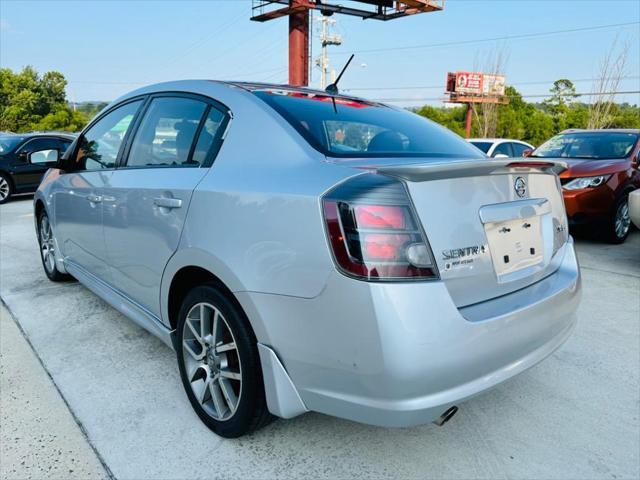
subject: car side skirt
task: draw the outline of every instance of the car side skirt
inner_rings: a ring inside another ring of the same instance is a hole
[[[122,293],[118,291],[80,266],[69,260],[65,260],[66,271],[69,273],[95,294],[121,313],[149,332],[156,336],[173,350],[174,346],[171,337],[171,332],[166,326],[161,323],[160,319],[143,307]]]

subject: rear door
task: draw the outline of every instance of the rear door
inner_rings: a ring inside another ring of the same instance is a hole
[[[193,191],[208,170],[219,147],[228,118],[226,110],[202,98],[189,95],[155,95],[150,100],[129,146],[127,155],[118,169],[113,173],[104,195],[104,218],[105,240],[114,286],[128,297],[155,315],[159,316],[159,291],[163,270],[178,245]]]

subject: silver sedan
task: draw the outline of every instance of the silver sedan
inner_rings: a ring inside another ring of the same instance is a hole
[[[374,102],[321,91],[274,85],[201,81],[181,81],[141,88],[111,103],[84,130],[56,167],[47,173],[33,200],[44,271],[53,282],[74,278],[173,348],[187,397],[202,421],[220,436],[237,437],[265,425],[274,417],[290,418],[311,410],[380,426],[406,426],[434,422],[442,425],[455,414],[459,403],[531,367],[557,349],[571,333],[580,296],[580,276],[557,176],[565,164],[527,159],[489,159],[453,133],[413,113]]]

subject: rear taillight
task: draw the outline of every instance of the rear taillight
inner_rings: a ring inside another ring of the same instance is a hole
[[[337,265],[345,274],[372,281],[419,280],[438,278],[429,246],[417,218],[403,182],[388,177],[372,174],[364,174],[344,182],[325,195],[323,199],[323,211],[332,252]]]

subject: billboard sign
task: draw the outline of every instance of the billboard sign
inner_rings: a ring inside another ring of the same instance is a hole
[[[505,96],[506,80],[504,75],[487,74],[483,74],[483,87],[482,91],[483,95],[500,96]]]
[[[506,79],[504,75],[487,74],[476,72],[456,72],[448,74],[447,83],[447,92],[458,94],[474,96],[504,96],[505,93]]]

